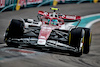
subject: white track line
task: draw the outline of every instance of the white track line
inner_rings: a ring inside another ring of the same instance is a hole
[[[4,44],[0,44],[0,47],[8,46],[5,44],[4,42]]]
[[[100,21],[100,19],[97,19],[93,21],[88,23],[88,24],[84,27],[89,28],[95,23]]]
[[[100,21],[100,19],[97,19],[93,21],[88,23],[88,24],[84,27],[89,28],[95,23],[99,21]],[[100,14],[100,13],[96,14],[88,15],[81,17],[81,19],[92,17],[95,16],[99,16]],[[74,23],[72,21],[71,23],[69,23],[65,26],[70,26]]]
[[[82,19],[94,16],[99,16],[100,14],[100,13],[96,14],[88,15],[81,17]]]
[[[100,19],[96,19],[96,20],[90,22],[84,27],[89,28],[93,25],[93,24],[100,21]],[[99,16],[100,14],[99,12],[98,14],[94,14],[85,16],[82,17],[82,19],[95,16]]]

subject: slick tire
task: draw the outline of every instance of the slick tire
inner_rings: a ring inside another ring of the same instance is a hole
[[[9,38],[10,37],[18,37],[23,35],[24,29],[24,23],[22,21],[14,19],[13,18],[7,30]]]
[[[83,46],[80,51],[80,48],[81,38],[83,38],[83,35],[82,30],[84,29],[79,28],[76,28],[72,29],[69,35],[69,44],[70,46],[78,48],[78,51],[76,52],[71,52],[70,55],[78,56],[78,57],[82,55],[83,53]]]
[[[18,47],[20,45],[15,43],[9,42],[8,43],[8,39],[11,38],[17,38],[23,35],[24,29],[24,23],[22,21],[14,19],[13,18],[5,33],[5,35],[4,40],[9,47]]]
[[[80,28],[76,28],[72,29],[69,35],[69,45],[73,47],[80,47],[80,42],[82,35],[82,29]]]
[[[83,29],[85,30],[85,34],[84,41],[84,48],[83,53],[88,54],[90,49],[91,39],[92,39],[92,35],[89,28],[87,28]]]

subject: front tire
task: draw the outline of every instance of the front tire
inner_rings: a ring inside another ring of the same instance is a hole
[[[83,46],[80,46],[80,45],[82,42],[82,40],[84,36],[84,29],[79,28],[75,28],[73,29],[72,29],[69,35],[69,45],[78,49],[78,51],[76,52],[71,52],[70,55],[78,56],[78,57],[82,55],[83,53]]]
[[[17,47],[18,45],[19,44],[13,43],[8,41],[8,39],[21,37],[23,35],[24,29],[24,23],[22,21],[14,19],[13,18],[10,24],[5,33],[4,41],[5,41],[8,46],[12,47],[13,46]]]
[[[8,35],[11,37],[18,37],[23,35],[24,29],[24,23],[22,21],[14,19],[13,18],[8,28]]]

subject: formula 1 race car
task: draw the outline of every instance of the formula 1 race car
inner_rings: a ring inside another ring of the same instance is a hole
[[[81,17],[79,16],[63,15],[65,14],[56,13],[56,11],[60,9],[57,8],[49,8],[55,12],[38,11],[38,21],[37,21],[33,19],[20,19],[22,20],[12,19],[10,22],[10,24],[7,29],[5,33],[4,41],[5,41],[8,46],[13,47],[11,46],[16,47],[24,45],[34,45],[34,46],[43,48],[44,47],[49,49],[51,48],[63,50],[68,51],[70,51],[70,54],[76,56],[81,56],[83,53],[88,54],[89,52],[90,45],[91,41],[91,33],[89,28],[78,27],[78,24],[80,23]],[[79,22],[76,26],[67,26],[67,22],[71,22],[69,21],[77,21]]]

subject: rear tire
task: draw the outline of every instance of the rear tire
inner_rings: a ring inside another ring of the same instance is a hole
[[[91,40],[92,38],[91,39],[92,33],[91,35],[90,29],[86,28],[83,30],[85,30],[85,34],[84,41],[84,49],[83,53],[88,54],[90,49]]]

